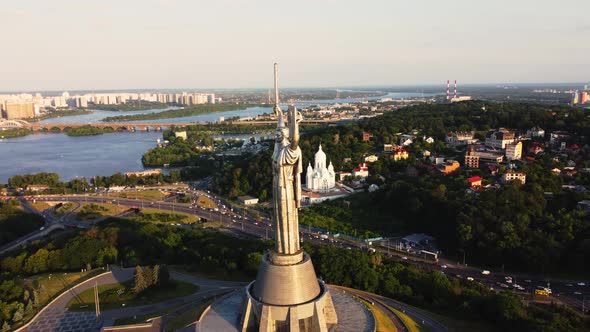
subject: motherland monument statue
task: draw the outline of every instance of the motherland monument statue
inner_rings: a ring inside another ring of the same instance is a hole
[[[337,324],[336,312],[327,286],[317,278],[310,257],[300,246],[298,212],[301,200],[302,153],[299,147],[299,125],[303,115],[292,105],[285,114],[281,109],[278,88],[278,66],[275,62],[274,69],[275,103],[274,112],[277,117],[276,137],[272,159],[273,179],[273,199],[276,246],[264,255],[256,279],[246,287],[240,326],[242,331],[288,331],[292,332],[307,331],[327,332],[330,327]]]

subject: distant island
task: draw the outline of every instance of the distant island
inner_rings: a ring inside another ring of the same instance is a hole
[[[115,129],[111,127],[100,128],[94,127],[90,125],[74,128],[66,128],[66,132],[68,136],[87,136],[100,135],[106,133],[114,133]]]
[[[0,131],[0,139],[9,138],[20,137],[28,135],[32,133],[32,131],[28,129],[8,129],[10,130],[6,130]]]
[[[148,120],[183,117],[213,113],[238,110],[256,106],[256,104],[203,104],[201,105],[197,105],[181,109],[177,109],[155,113],[142,114],[107,117],[101,120],[105,122],[118,122],[127,121]]]

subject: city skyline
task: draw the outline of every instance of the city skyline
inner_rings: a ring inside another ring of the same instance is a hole
[[[6,45],[11,45],[11,51],[4,54],[0,69],[3,73],[0,91],[167,89],[193,89],[266,88],[270,77],[263,68],[274,61],[282,64],[282,74],[289,87],[436,85],[448,79],[458,79],[461,84],[584,82],[590,78],[590,45],[585,39],[590,29],[587,18],[590,11],[590,3],[579,0],[567,0],[557,7],[554,2],[525,0],[517,2],[499,1],[483,5],[461,0],[449,4],[432,1],[398,4],[386,1],[375,1],[368,5],[355,2],[309,1],[287,4],[264,1],[221,1],[198,3],[183,1],[129,1],[122,3],[111,1],[85,3],[63,0],[48,2],[30,0],[3,4],[0,13],[0,28],[9,32],[3,38]]]

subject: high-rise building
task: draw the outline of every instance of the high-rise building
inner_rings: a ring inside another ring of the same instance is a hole
[[[584,104],[588,102],[589,102],[589,93],[586,91],[582,91],[580,94],[580,104]]]
[[[35,107],[33,102],[7,102],[4,107],[2,112],[3,117],[8,120],[13,119],[20,119],[31,118],[35,116]]]
[[[505,153],[507,160],[518,160],[522,158],[522,142],[516,142],[508,144],[507,143]]]
[[[572,97],[571,104],[574,105],[579,103],[579,93],[576,89],[576,91],[572,93]]]

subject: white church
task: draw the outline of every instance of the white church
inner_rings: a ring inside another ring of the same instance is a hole
[[[307,169],[306,180],[306,188],[311,191],[316,192],[325,192],[329,191],[335,187],[335,175],[334,168],[331,162],[327,167],[326,164],[326,154],[322,150],[321,144],[320,143],[318,151],[315,155],[314,161],[314,165],[313,169],[310,162]]]

